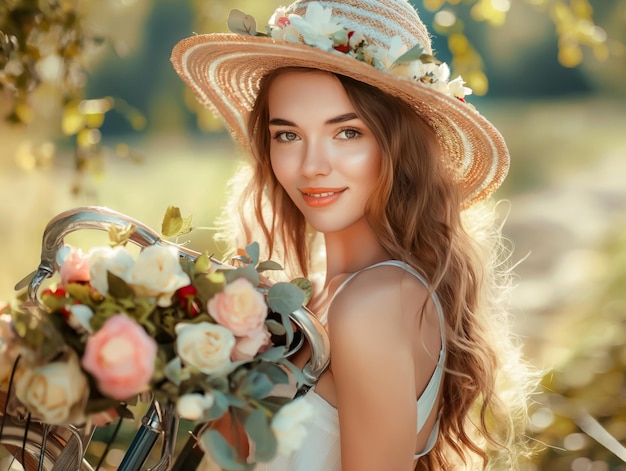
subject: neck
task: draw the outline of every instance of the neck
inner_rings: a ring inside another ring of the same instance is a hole
[[[372,229],[363,217],[359,222],[340,232],[328,233],[324,235],[326,250],[326,273],[325,286],[328,286],[333,279],[343,274],[351,274],[376,263],[389,259],[390,255],[379,243]]]

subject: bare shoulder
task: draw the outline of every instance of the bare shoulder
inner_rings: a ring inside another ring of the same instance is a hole
[[[344,287],[335,297],[329,308],[329,328],[341,329],[346,323],[352,330],[356,323],[362,327],[370,326],[374,330],[382,324],[389,326],[396,325],[400,327],[404,323],[413,321],[429,298],[428,288],[418,279],[414,275],[399,267],[387,265],[383,265],[361,272],[350,281]]]

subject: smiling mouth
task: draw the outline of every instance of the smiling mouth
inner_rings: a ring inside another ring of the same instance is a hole
[[[334,189],[328,188],[304,188],[300,190],[303,196],[303,199],[306,204],[312,207],[318,207],[327,206],[338,200],[347,189],[348,188],[338,188]]]
[[[340,192],[328,192],[316,193],[312,193],[304,192],[303,194],[310,197],[317,198],[321,198],[331,196],[336,194]]]

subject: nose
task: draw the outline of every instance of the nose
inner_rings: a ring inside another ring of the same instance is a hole
[[[310,178],[320,176],[328,175],[330,172],[332,167],[329,157],[329,150],[325,147],[323,142],[316,140],[308,140],[305,146],[301,169],[303,175]]]

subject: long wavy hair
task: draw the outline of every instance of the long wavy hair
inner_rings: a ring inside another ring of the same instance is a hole
[[[429,282],[429,289],[437,292],[445,313],[447,354],[440,409],[440,436],[433,450],[418,461],[415,470],[516,469],[519,455],[524,448],[524,432],[529,394],[534,389],[537,377],[524,361],[510,331],[506,298],[510,277],[507,267],[509,255],[497,222],[495,203],[485,202],[463,209],[462,195],[439,145],[439,139],[432,127],[403,101],[368,85],[343,76],[338,76],[358,116],[375,135],[382,153],[381,176],[366,205],[365,214],[379,241],[392,258],[404,261],[423,274]],[[252,165],[233,180],[233,191],[240,196],[231,199],[221,223],[222,229],[238,233],[238,243],[264,239],[268,257],[278,258],[294,276],[308,274],[317,261],[313,243],[314,236],[303,217],[276,179],[271,168],[268,99],[269,86],[282,69],[265,77],[248,122]]]

